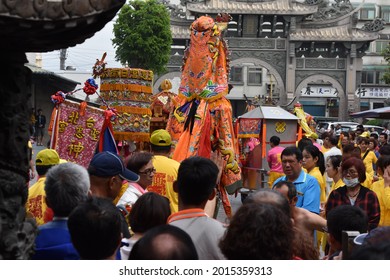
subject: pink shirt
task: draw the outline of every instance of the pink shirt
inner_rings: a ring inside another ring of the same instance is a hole
[[[322,148],[322,147],[319,143],[315,142],[312,144],[317,147],[321,152]]]
[[[275,147],[269,150],[267,157],[267,160],[269,164],[271,169],[270,171],[276,172],[283,173],[283,171],[281,161],[281,154],[284,149],[284,147],[278,146]]]

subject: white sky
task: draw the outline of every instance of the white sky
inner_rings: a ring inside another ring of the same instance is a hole
[[[96,61],[96,59],[100,59],[105,51],[107,54],[105,61],[107,63],[106,67],[114,68],[115,67],[121,67],[121,64],[115,60],[115,51],[111,40],[114,36],[112,31],[115,20],[114,18],[113,20],[107,23],[105,27],[83,43],[67,49],[67,58],[64,66],[72,66],[76,67],[76,71],[85,71],[92,72],[92,68]],[[59,50],[42,54],[42,65],[44,69],[56,72],[56,71],[60,71],[60,50]]]
[[[107,63],[106,67],[109,68],[122,67],[120,63],[115,60],[115,50],[110,39],[114,39],[113,30],[113,25],[116,21],[116,17],[107,23],[105,27],[83,43],[67,49],[67,58],[64,66],[72,66],[76,67],[76,71],[84,72],[86,71],[92,73],[92,68],[96,61],[96,59],[100,59],[105,51],[107,54],[105,61]],[[47,70],[55,72],[60,71],[60,50],[59,50],[42,54],[42,67]],[[170,0],[171,3],[175,4],[179,4],[181,0]]]

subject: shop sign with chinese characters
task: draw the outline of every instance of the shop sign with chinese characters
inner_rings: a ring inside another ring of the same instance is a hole
[[[360,87],[355,91],[355,95],[357,96],[360,96],[362,98],[381,98],[385,99],[390,98],[390,88],[388,87]]]

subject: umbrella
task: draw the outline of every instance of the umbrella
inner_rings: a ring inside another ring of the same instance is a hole
[[[350,114],[351,117],[356,118],[379,118],[386,119],[390,118],[390,107],[382,107],[384,108],[380,108],[369,110],[363,111]]]

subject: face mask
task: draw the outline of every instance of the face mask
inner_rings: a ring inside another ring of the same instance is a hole
[[[343,181],[347,187],[351,188],[357,186],[355,185],[359,184],[359,180],[358,178],[350,179],[343,178]]]

